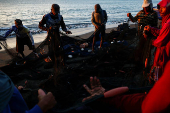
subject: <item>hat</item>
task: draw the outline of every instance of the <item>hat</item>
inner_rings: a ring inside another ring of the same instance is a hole
[[[151,3],[152,5],[152,0],[144,0],[142,5],[143,9],[144,7],[148,7]]]
[[[158,5],[164,7],[166,7],[170,2],[170,0],[163,0],[159,2]]]

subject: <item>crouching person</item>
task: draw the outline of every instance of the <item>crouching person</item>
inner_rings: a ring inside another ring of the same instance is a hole
[[[31,51],[32,49],[34,53],[35,51],[34,41],[31,33],[27,27],[23,25],[21,20],[20,19],[16,19],[15,21],[15,25],[12,26],[5,34],[4,38],[7,38],[9,34],[13,32],[13,30],[16,34],[16,51],[21,54],[24,59],[25,56],[23,52],[24,50],[24,45],[27,45]]]

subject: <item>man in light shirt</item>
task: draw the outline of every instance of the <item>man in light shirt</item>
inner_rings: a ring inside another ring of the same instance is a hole
[[[30,48],[28,49],[35,51],[34,41],[31,33],[27,27],[23,25],[21,20],[20,19],[16,19],[15,21],[15,25],[12,26],[5,34],[4,38],[7,38],[9,34],[13,32],[13,30],[16,34],[16,51],[21,54],[24,59],[25,56],[23,52],[24,50],[24,45],[26,45]]]

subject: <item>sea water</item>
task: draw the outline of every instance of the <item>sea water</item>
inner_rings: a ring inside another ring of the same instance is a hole
[[[9,27],[13,25],[15,19],[20,19],[24,22],[22,23],[32,30],[37,30],[38,28],[39,21],[42,19],[43,15],[49,13],[51,10],[51,6],[54,2],[55,3],[60,5],[60,14],[63,16],[66,26],[71,29],[75,29],[81,27],[87,27],[91,26],[91,14],[94,10],[94,5],[96,4],[100,4],[102,9],[106,10],[108,16],[108,20],[107,24],[114,24],[118,22],[123,22],[121,21],[127,20],[127,13],[131,12],[134,17],[142,8],[141,5],[142,7],[143,0],[0,0],[0,28],[1,32],[0,33],[2,36],[3,32],[1,31],[5,31],[10,28]],[[153,1],[153,4],[155,7],[160,0],[151,0]]]
[[[41,20],[43,16],[51,11],[51,5],[55,3],[60,5],[60,13],[63,17],[66,25],[69,30],[74,30],[78,28],[86,28],[88,29],[94,26],[91,23],[91,15],[94,10],[94,5],[96,4],[100,4],[102,9],[106,10],[108,18],[108,20],[106,26],[109,26],[117,24],[128,20],[127,15],[127,13],[132,13],[133,17],[134,16],[142,9],[141,5],[142,7],[143,0],[0,0],[0,35],[4,35],[7,30],[13,25],[14,25],[14,20],[16,19],[20,19],[22,20],[24,25],[25,25],[31,30],[32,34],[42,33],[42,32],[38,27],[38,25]],[[156,6],[159,1],[161,0],[152,0],[153,2],[153,6]],[[11,37],[15,37],[13,32]],[[36,42],[40,40],[35,41]],[[80,30],[79,33],[81,32]]]

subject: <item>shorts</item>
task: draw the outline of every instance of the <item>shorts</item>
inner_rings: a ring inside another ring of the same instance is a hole
[[[23,52],[24,50],[24,45],[27,45],[31,51],[32,49],[33,51],[32,44],[32,43],[29,37],[20,38],[16,37],[16,51],[19,52]]]

